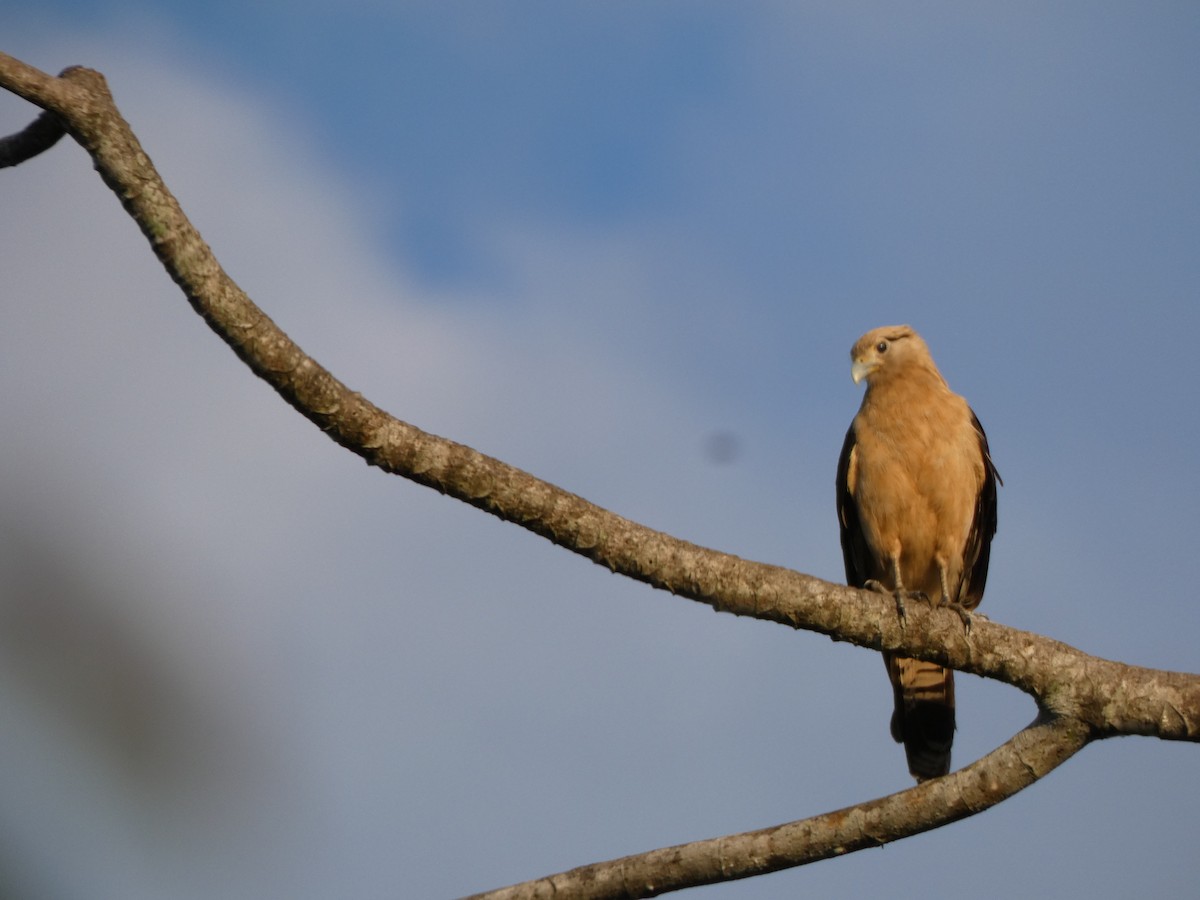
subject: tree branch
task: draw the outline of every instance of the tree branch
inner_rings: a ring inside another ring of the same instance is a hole
[[[73,67],[56,79],[0,53],[0,85],[46,109],[90,153],[100,174],[141,228],[165,268],[206,322],[258,376],[331,438],[375,466],[430,487],[525,528],[618,573],[731,613],[773,621],[877,650],[886,649],[1010,683],[1035,697],[1042,719],[985,758],[959,772],[887,798],[777,828],[676,847],[585,868],[533,883],[532,893],[497,893],[493,896],[549,896],[538,891],[583,891],[570,896],[649,896],[676,887],[744,877],[895,840],[981,811],[1033,782],[1096,737],[1135,733],[1176,740],[1200,741],[1200,676],[1139,668],[1093,657],[1062,643],[978,618],[969,635],[953,611],[914,605],[902,624],[890,598],[700,547],[632,522],[514,467],[392,417],[341,382],[300,349],[246,295],[225,272],[165,185],[114,103],[101,74]],[[17,147],[47,146],[50,125],[41,120],[14,138]],[[586,892],[601,881],[610,886],[598,893]]]
[[[567,897],[583,900],[631,900],[717,882],[747,878],[879,846],[963,819],[1003,801],[1047,774],[1087,744],[1091,736],[1077,721],[1044,716],[978,761],[954,773],[886,797],[790,823],[731,836],[702,840],[576,868],[570,871],[476,895],[465,900],[544,900]]]
[[[61,120],[55,113],[45,111],[22,131],[10,136],[0,139],[0,168],[12,167],[28,160],[51,148],[66,132]]]

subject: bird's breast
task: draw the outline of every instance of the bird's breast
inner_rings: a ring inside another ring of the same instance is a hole
[[[877,557],[884,560],[898,554],[906,587],[935,595],[941,591],[936,560],[960,559],[973,520],[974,502],[982,476],[982,461],[972,428],[967,442],[963,440],[963,429],[938,422],[935,416],[907,415],[859,422],[856,431],[857,478],[855,497],[865,537]]]

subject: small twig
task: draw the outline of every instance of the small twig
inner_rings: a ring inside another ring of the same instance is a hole
[[[57,114],[45,111],[23,130],[7,137],[0,138],[0,168],[16,166],[40,154],[55,145],[66,132],[64,125]]]

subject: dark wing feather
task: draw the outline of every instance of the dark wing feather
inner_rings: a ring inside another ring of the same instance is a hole
[[[865,582],[876,575],[872,557],[863,535],[856,501],[851,491],[850,474],[856,442],[853,422],[847,432],[839,460],[836,479],[837,503],[841,540],[847,585],[861,588]]]
[[[985,432],[976,416],[972,411],[972,422],[979,439],[980,451],[983,457],[985,474],[983,484],[976,499],[974,520],[964,548],[964,565],[965,581],[960,596],[960,603],[970,610],[979,605],[983,595],[989,567],[991,541],[997,529],[997,484],[1003,483],[992,460]]]

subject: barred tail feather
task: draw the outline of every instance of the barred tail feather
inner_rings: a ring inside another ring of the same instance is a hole
[[[953,671],[933,663],[888,655],[885,659],[895,692],[895,707],[891,722],[893,739],[904,744],[910,773],[920,782],[947,774],[950,768],[951,753],[955,724]]]

